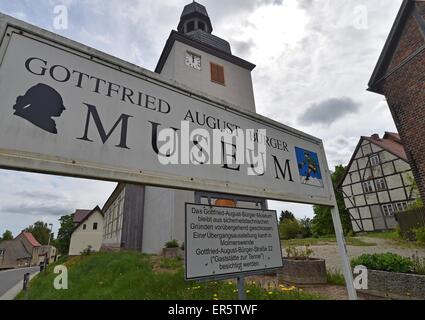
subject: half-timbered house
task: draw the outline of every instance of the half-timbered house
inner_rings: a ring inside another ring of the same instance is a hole
[[[349,212],[354,232],[363,232],[393,229],[398,225],[394,213],[406,210],[410,204],[419,196],[413,185],[413,175],[402,143],[397,133],[386,132],[381,139],[377,133],[369,137],[361,137],[347,168],[346,173],[340,185],[343,193],[345,204]]]

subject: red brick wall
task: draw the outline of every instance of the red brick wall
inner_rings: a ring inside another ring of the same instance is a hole
[[[421,46],[425,45],[425,40],[415,19],[411,18],[405,26],[405,29],[401,37],[388,71],[393,71],[382,83],[381,87],[386,97],[397,128],[399,132],[407,153],[422,198],[425,199],[425,50],[422,50],[413,57],[411,57]],[[404,62],[405,64],[398,69],[396,68]],[[410,61],[405,59],[410,57]]]
[[[423,44],[424,40],[423,36],[419,28],[415,18],[412,15],[408,20],[402,33],[401,37],[402,41],[399,42],[397,49],[396,49],[389,67],[388,71],[390,71],[396,67],[408,57],[412,54]]]

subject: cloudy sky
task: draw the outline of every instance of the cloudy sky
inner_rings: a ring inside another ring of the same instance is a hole
[[[323,139],[330,167],[347,163],[360,136],[396,130],[384,98],[366,91],[367,84],[402,1],[400,0],[198,0],[207,7],[214,29],[214,34],[230,41],[234,54],[258,65],[252,73],[258,113]],[[4,13],[44,28],[151,70],[155,67],[170,31],[176,29],[182,9],[189,0],[0,0],[0,11]],[[9,228],[16,235],[22,229],[39,219],[54,224],[54,231],[58,228],[58,216],[72,212],[77,208],[91,208],[97,205],[102,206],[114,188],[116,183],[111,183],[0,170],[0,233]],[[271,207],[275,209],[290,209],[299,217],[314,216],[311,206],[272,202]],[[65,5],[68,10],[68,29],[55,30],[56,5]]]

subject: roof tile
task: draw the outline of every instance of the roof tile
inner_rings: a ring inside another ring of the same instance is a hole
[[[77,209],[74,214],[73,221],[75,224],[79,223],[84,220],[87,216],[88,215],[89,215],[92,210],[81,209]]]
[[[40,246],[41,246],[41,245],[30,232],[23,232],[23,236],[28,240],[31,245],[35,247]]]
[[[377,145],[402,159],[406,161],[408,161],[406,152],[402,143],[400,137],[398,133],[386,132],[383,138],[367,137],[362,137],[365,139]]]

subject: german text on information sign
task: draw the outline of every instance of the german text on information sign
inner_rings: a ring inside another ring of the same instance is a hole
[[[194,204],[186,204],[186,240],[185,244],[186,260],[186,279],[198,279],[214,277],[234,276],[238,274],[248,274],[282,267],[282,260],[281,247],[279,238],[276,212],[268,210],[239,208],[220,207]]]

